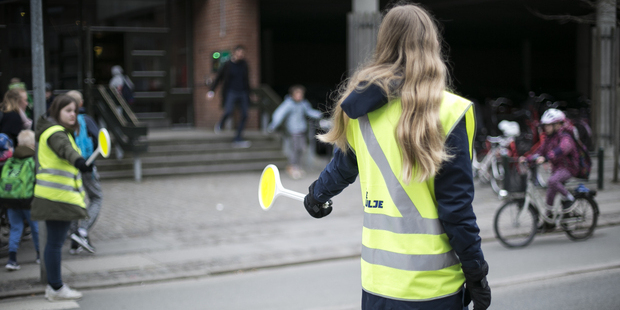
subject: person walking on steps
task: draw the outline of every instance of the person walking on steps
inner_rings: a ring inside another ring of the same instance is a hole
[[[88,211],[88,219],[79,221],[72,221],[71,228],[71,240],[70,254],[75,255],[85,250],[91,253],[95,253],[95,248],[90,241],[89,232],[97,219],[102,206],[103,195],[99,177],[94,161],[91,165],[94,171],[82,173],[82,182],[88,198],[87,213]],[[79,91],[75,90],[71,90],[65,94],[71,96],[78,104],[78,110],[77,121],[80,129],[74,133],[75,137],[75,141],[80,150],[83,157],[87,159],[91,156],[98,145],[98,135],[99,129],[95,122],[90,116],[85,113],[83,97]]]
[[[49,301],[78,299],[82,297],[82,293],[72,289],[62,281],[61,268],[62,247],[66,239],[72,221],[84,219],[88,217],[85,201],[85,193],[82,182],[81,173],[92,172],[93,167],[86,164],[86,159],[81,156],[80,151],[74,140],[74,132],[78,130],[77,115],[78,104],[72,97],[65,95],[59,95],[53,101],[49,111],[49,117],[43,116],[37,120],[36,133],[38,143],[37,157],[39,166],[37,172],[31,212],[31,219],[45,221],[47,232],[47,241],[44,253],[44,261],[48,284],[45,291],[45,296]]]
[[[237,103],[240,109],[240,118],[236,134],[233,143],[233,147],[238,147],[245,148],[251,145],[250,141],[244,140],[242,136],[246,121],[250,102],[249,68],[245,58],[245,48],[239,44],[234,50],[230,60],[226,61],[218,73],[215,80],[211,86],[207,96],[210,101],[214,96],[214,92],[220,82],[223,82],[222,91],[222,101],[224,109],[224,113],[221,119],[215,126],[214,131],[219,134],[228,117],[231,116]]]
[[[491,301],[491,292],[486,279],[489,268],[481,249],[481,240],[472,204],[474,191],[471,162],[475,123],[472,102],[447,91],[447,69],[441,53],[441,43],[436,24],[428,12],[416,5],[400,5],[389,10],[380,25],[375,53],[370,63],[356,72],[343,87],[333,113],[333,127],[318,139],[336,146],[333,159],[310,186],[304,201],[305,208],[312,217],[321,218],[332,213],[331,199],[359,177],[364,205],[364,215],[361,260],[362,282],[362,309],[466,309],[472,300],[475,310],[487,310]]]

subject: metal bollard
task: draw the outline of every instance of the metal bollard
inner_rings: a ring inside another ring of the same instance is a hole
[[[604,148],[600,147],[598,153],[598,173],[597,186],[598,190],[602,190],[603,189],[604,171]]]
[[[142,164],[141,159],[138,153],[134,153],[134,162],[133,166],[134,170],[134,178],[135,182],[141,182],[142,178]]]

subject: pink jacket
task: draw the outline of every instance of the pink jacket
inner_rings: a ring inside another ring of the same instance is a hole
[[[536,152],[535,155],[540,155],[545,157],[547,161],[552,164],[552,172],[556,171],[560,168],[565,168],[574,176],[578,175],[579,167],[579,159],[578,150],[574,140],[570,133],[567,129],[563,128],[560,131],[555,133],[550,136],[547,136],[544,142]]]

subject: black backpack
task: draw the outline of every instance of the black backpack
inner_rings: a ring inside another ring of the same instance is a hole
[[[123,84],[121,92],[122,97],[123,97],[128,104],[129,104],[133,103],[135,99],[134,96],[132,88],[130,87],[124,77],[123,82]]]

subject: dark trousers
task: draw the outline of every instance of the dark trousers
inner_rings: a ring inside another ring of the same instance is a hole
[[[236,103],[238,103],[240,108],[241,116],[237,131],[235,138],[235,141],[242,141],[242,132],[244,128],[246,123],[249,106],[249,94],[245,91],[231,91],[233,90],[227,92],[226,99],[224,106],[225,111],[219,123],[219,127],[223,127],[227,118],[233,113]]]
[[[395,300],[371,294],[365,291],[362,291],[362,310],[429,310],[433,309],[452,310],[467,310],[468,306],[463,306],[464,290],[460,290],[457,294],[439,299],[420,302],[412,302],[399,300]]]
[[[53,221],[50,220],[46,221],[47,233],[47,243],[45,248],[44,257],[45,266],[49,285],[58,290],[63,284],[61,274],[61,251],[69,230],[71,222],[69,221]]]

